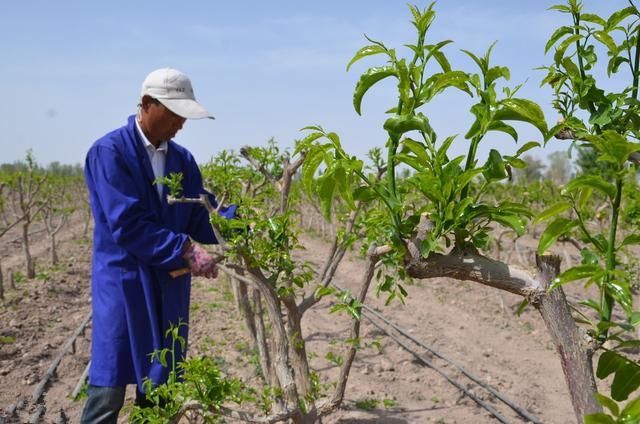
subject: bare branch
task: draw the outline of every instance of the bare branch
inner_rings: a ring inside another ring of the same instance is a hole
[[[265,168],[264,164],[257,162],[249,153],[248,147],[245,146],[240,149],[240,154],[260,173],[266,178],[270,181],[275,184],[278,182],[278,178],[277,178]]]
[[[357,345],[353,342],[347,349],[344,361],[340,369],[340,373],[334,393],[331,399],[327,402],[319,407],[319,416],[324,416],[334,411],[342,403],[348,378],[357,350]],[[365,299],[375,272],[376,266],[380,258],[387,250],[377,248],[374,244],[369,249],[367,255],[367,265],[366,270],[362,277],[360,291],[357,298],[360,304],[364,304]],[[361,320],[353,318],[352,322],[352,326],[349,340],[353,341],[359,341]]]

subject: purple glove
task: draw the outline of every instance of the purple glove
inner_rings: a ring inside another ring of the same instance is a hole
[[[216,278],[218,274],[216,266],[217,262],[207,251],[198,245],[193,243],[187,243],[183,257],[187,262],[193,276],[203,276],[207,278]]]

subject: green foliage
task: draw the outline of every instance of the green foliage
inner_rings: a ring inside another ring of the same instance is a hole
[[[296,151],[306,151],[308,159],[303,166],[302,177],[305,189],[319,197],[326,216],[339,195],[347,206],[354,207],[354,201],[371,206],[365,225],[366,241],[392,245],[396,248],[382,260],[385,265],[399,270],[399,280],[403,280],[402,267],[406,239],[411,236],[422,215],[427,215],[434,226],[420,248],[424,256],[451,246],[484,248],[494,225],[507,227],[519,234],[524,234],[526,220],[532,215],[529,207],[506,200],[493,203],[488,200],[487,193],[511,178],[512,170],[527,167],[520,156],[540,143],[528,142],[513,156],[503,155],[496,149],[492,149],[486,162],[482,163],[477,158],[478,145],[489,141],[493,132],[505,133],[518,142],[518,133],[511,123],[515,121],[524,122],[537,128],[544,138],[548,137],[548,130],[541,108],[531,100],[515,97],[519,87],[511,88],[503,84],[510,76],[509,68],[491,63],[492,46],[481,56],[468,51],[463,51],[477,68],[475,73],[453,69],[443,50],[452,40],[429,42],[427,33],[435,18],[434,3],[422,10],[410,5],[417,41],[407,45],[410,54],[406,57],[382,42],[367,38],[370,44],[360,49],[349,63],[348,68],[365,58],[376,56],[387,61],[383,65],[370,68],[363,73],[354,90],[354,108],[359,115],[364,95],[381,80],[391,78],[397,82],[397,102],[386,112],[390,115],[382,125],[388,136],[384,178],[366,171],[362,161],[346,152],[338,135],[319,126],[304,127],[307,134],[298,144]],[[450,157],[450,149],[457,136],[439,139],[427,116],[419,109],[448,89],[461,90],[475,101],[470,110],[475,119],[465,136],[468,142],[468,155]],[[378,280],[378,292],[387,292],[390,300],[396,297],[402,299],[407,291],[395,279]],[[405,178],[399,179],[397,170],[402,166],[410,168]],[[375,210],[379,203],[385,212]],[[376,159],[382,163],[380,154]]]
[[[144,381],[144,389],[147,399],[153,406],[145,408],[134,406],[130,416],[133,422],[153,424],[165,423],[176,417],[185,403],[192,400],[201,403],[203,407],[201,414],[204,422],[211,423],[222,422],[215,412],[227,401],[231,401],[239,403],[246,399],[246,392],[240,380],[225,378],[212,358],[208,357],[200,357],[178,362],[175,357],[176,345],[181,343],[183,350],[185,341],[179,334],[180,328],[187,325],[181,321],[176,325],[171,325],[165,334],[166,338],[171,338],[171,349],[164,349],[150,354],[151,360],[158,359],[165,367],[171,365],[168,382],[155,386],[149,378]],[[167,356],[171,356],[171,364],[167,361]]]
[[[581,302],[597,312],[599,320],[591,323],[591,333],[602,345],[606,340],[622,341],[622,334],[634,329],[636,322],[632,304],[631,283],[635,278],[621,260],[627,247],[640,240],[637,226],[628,226],[623,230],[621,226],[634,212],[635,198],[627,195],[630,186],[635,188],[635,169],[629,165],[629,157],[640,150],[638,140],[640,125],[638,94],[640,70],[640,20],[640,11],[633,5],[614,12],[608,18],[585,12],[581,1],[571,0],[552,8],[571,17],[572,24],[556,29],[546,46],[547,52],[555,47],[552,64],[546,68],[547,74],[542,83],[553,87],[555,97],[554,106],[562,118],[556,130],[570,135],[578,147],[578,166],[581,174],[564,185],[561,200],[540,215],[539,220],[554,218],[543,233],[538,248],[539,253],[546,251],[561,237],[574,236],[587,245],[582,251],[582,264],[566,270],[553,281],[552,288],[574,281],[584,281],[586,285],[595,284],[601,293],[597,300],[589,299]],[[597,414],[588,417],[586,422],[638,422],[633,401],[621,412],[615,401],[625,400],[640,385],[638,364],[619,352],[608,350],[600,356],[597,373],[599,379],[614,374],[611,392],[613,400],[601,394],[598,399],[613,415]],[[608,77],[627,82],[619,91],[608,92],[601,87],[606,86],[597,71],[604,69]],[[588,222],[604,207],[608,221],[600,231]],[[613,322],[613,308],[619,306],[627,317],[625,322]],[[624,214],[626,198],[630,198],[630,214]],[[598,54],[605,51],[608,60],[601,61]]]
[[[181,196],[183,189],[182,185],[183,175],[182,173],[170,173],[170,176],[160,177],[156,178],[153,183],[158,184],[164,185],[168,188],[170,196],[177,197]]]
[[[379,404],[379,400],[372,398],[365,398],[363,399],[357,400],[355,403],[356,408],[361,409],[366,411],[375,409],[378,405]]]
[[[0,345],[7,345],[12,344],[16,342],[16,338],[13,336],[0,336]]]
[[[341,355],[336,355],[334,352],[330,351],[325,355],[325,358],[333,364],[337,366],[342,366],[344,359]]]

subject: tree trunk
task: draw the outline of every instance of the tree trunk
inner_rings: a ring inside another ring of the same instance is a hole
[[[247,288],[246,284],[234,278],[231,278],[231,283],[238,310],[244,321],[245,325],[255,346],[256,344],[256,331],[254,323],[253,313],[249,304]]]
[[[4,300],[4,285],[2,268],[2,264],[0,262],[0,300]]]
[[[22,229],[23,249],[25,257],[27,273],[27,278],[31,279],[35,278],[36,274],[35,273],[35,265],[32,257],[30,251],[28,232],[30,223],[28,220],[23,224]]]
[[[56,237],[55,233],[50,234],[50,239],[51,259],[51,264],[54,266],[58,264],[59,260],[59,258],[57,252],[56,241]]]
[[[256,335],[256,344],[260,358],[263,376],[269,384],[275,387],[278,381],[273,369],[271,359],[269,347],[267,341],[266,332],[264,323],[262,303],[260,292],[257,290],[251,290],[251,294],[254,307],[254,315]]]
[[[595,396],[597,389],[593,371],[592,357],[594,352],[592,344],[588,343],[586,335],[576,324],[569,310],[564,292],[560,287],[555,289],[549,294],[546,289],[559,273],[560,258],[556,257],[545,256],[536,258],[539,271],[539,280],[543,282],[546,294],[534,299],[533,303],[540,313],[552,338],[554,344],[560,357],[562,367],[576,417],[579,423],[584,422],[585,415],[603,411],[597,400]]]
[[[315,422],[317,418],[317,412],[314,401],[308,397],[312,394],[312,386],[310,378],[310,370],[307,357],[305,343],[302,333],[301,324],[301,315],[293,297],[289,297],[282,299],[287,311],[287,327],[289,340],[290,356],[291,365],[294,371],[294,375],[299,396],[304,400],[308,407],[305,417],[305,422]]]
[[[560,258],[556,256],[536,257],[538,272],[536,276],[502,262],[493,260],[481,255],[473,248],[461,249],[455,248],[447,255],[432,253],[426,258],[422,257],[419,248],[426,235],[432,229],[432,224],[425,216],[421,218],[414,237],[407,241],[407,255],[405,259],[405,267],[410,277],[421,278],[450,277],[455,279],[473,281],[489,286],[524,296],[541,314],[558,352],[576,416],[579,423],[583,423],[585,415],[603,411],[596,399],[597,390],[593,370],[592,358],[595,346],[576,324],[571,314],[563,291],[559,288],[549,293],[548,288],[559,273]]]

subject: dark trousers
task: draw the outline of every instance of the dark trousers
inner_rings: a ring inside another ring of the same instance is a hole
[[[81,419],[81,424],[117,424],[118,415],[123,405],[126,391],[126,386],[110,387],[103,387],[90,385],[88,389],[88,397],[84,407]],[[136,396],[135,403],[137,406],[144,407],[152,406],[150,402],[146,399],[145,395],[136,390]]]

